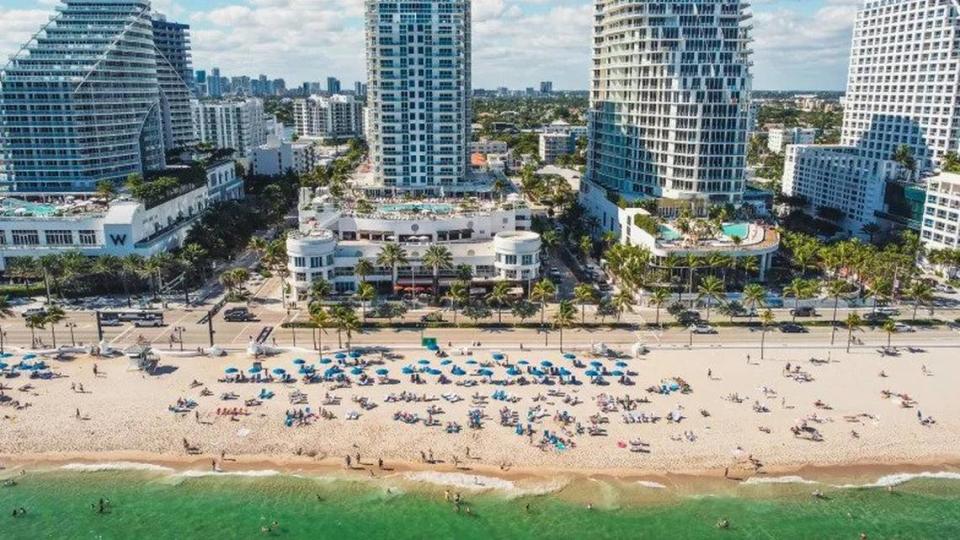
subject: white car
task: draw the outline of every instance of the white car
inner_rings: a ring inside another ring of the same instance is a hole
[[[697,334],[716,334],[717,332],[714,328],[707,324],[695,324],[690,327],[690,332]]]
[[[899,333],[904,333],[915,332],[915,328],[903,322],[896,322],[895,325],[895,331]]]
[[[161,327],[165,325],[162,320],[158,318],[153,318],[151,319],[142,319],[134,321],[134,326],[138,328],[147,327]]]

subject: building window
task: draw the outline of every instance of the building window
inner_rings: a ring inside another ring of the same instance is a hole
[[[307,279],[306,273],[301,272],[297,272],[296,274],[295,272],[295,280],[299,282],[305,282]]]
[[[0,245],[5,245],[6,243],[6,235],[5,231],[0,231]]]
[[[515,255],[506,255],[505,258],[505,264],[512,265],[518,264],[517,263],[517,256]]]
[[[330,254],[332,255],[327,255],[326,260],[326,265],[329,266],[333,266],[334,264],[334,255]]]
[[[533,264],[533,255],[523,255],[522,258],[522,264],[525,265],[529,265]]]
[[[52,230],[48,231],[45,231],[45,239],[47,245],[70,245],[74,244],[72,231],[66,230]]]
[[[304,257],[292,257],[291,259],[293,263],[293,266],[297,268],[304,268],[306,264],[306,261]]]
[[[82,230],[78,232],[79,237],[79,241],[81,245],[96,245],[97,241],[96,232],[91,230]]]
[[[39,233],[35,230],[13,230],[11,233],[13,245],[39,245]]]
[[[322,257],[311,257],[310,260],[310,268],[319,268],[322,264]]]

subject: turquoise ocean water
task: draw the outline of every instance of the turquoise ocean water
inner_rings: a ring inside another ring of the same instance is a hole
[[[30,472],[14,486],[0,488],[0,538],[126,538],[167,539],[198,538],[465,539],[526,539],[659,538],[858,539],[863,532],[870,538],[931,539],[960,538],[960,483],[956,480],[919,479],[898,486],[893,494],[881,488],[826,489],[827,500],[817,500],[810,496],[810,486],[768,485],[738,488],[733,495],[676,495],[667,490],[647,490],[643,503],[611,500],[601,508],[588,509],[558,494],[509,498],[502,494],[468,495],[465,502],[472,514],[457,513],[443,500],[441,487],[403,491],[370,483],[287,476],[257,477],[194,477],[127,471],[77,472]],[[103,515],[90,508],[102,497],[109,498],[111,510]],[[721,517],[730,520],[730,528],[722,531],[715,526]],[[12,510],[21,506],[28,511],[24,517],[11,517]],[[261,530],[275,521],[279,525],[270,533]]]

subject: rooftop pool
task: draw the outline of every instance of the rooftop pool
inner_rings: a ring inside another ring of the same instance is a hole
[[[5,216],[28,216],[47,217],[55,215],[57,211],[57,207],[49,204],[35,203],[30,202],[8,197],[0,197],[0,215]]]
[[[722,226],[723,233],[728,239],[736,236],[745,241],[749,234],[749,229],[750,225],[747,223],[729,223]],[[659,239],[663,241],[670,242],[679,240],[683,237],[678,231],[671,226],[666,224],[659,225]]]
[[[398,204],[385,204],[378,207],[381,212],[390,213],[422,213],[449,214],[455,211],[454,205],[446,203],[402,203]]]

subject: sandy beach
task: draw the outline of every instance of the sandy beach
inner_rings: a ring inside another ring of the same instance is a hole
[[[513,481],[531,476],[589,475],[634,478],[676,475],[732,476],[740,479],[827,467],[882,466],[936,467],[960,463],[960,402],[953,396],[960,369],[952,349],[933,349],[880,358],[876,350],[770,351],[762,362],[757,350],[655,350],[641,359],[623,359],[627,368],[615,368],[615,360],[603,360],[603,370],[623,369],[634,385],[622,385],[615,376],[604,377],[606,384],[594,384],[557,351],[509,351],[502,363],[549,361],[575,372],[582,385],[495,385],[469,374],[492,360],[493,351],[473,351],[477,365],[468,365],[464,356],[449,357],[469,373],[453,381],[477,380],[476,387],[437,384],[437,377],[424,375],[425,384],[413,384],[400,370],[423,359],[440,368],[440,359],[427,351],[396,351],[403,356],[380,365],[378,353],[364,356],[372,361],[366,373],[388,368],[393,384],[358,385],[222,382],[227,367],[249,368],[254,360],[239,352],[218,359],[162,357],[159,375],[129,370],[127,359],[82,357],[50,364],[61,377],[45,381],[21,377],[2,379],[5,397],[0,435],[0,459],[5,464],[136,462],[203,471],[337,469],[351,474],[378,475],[380,458],[387,470],[418,474],[434,471],[453,483],[469,484],[470,474]],[[294,357],[316,364],[320,355],[305,352],[262,359],[265,369],[283,368],[295,374]],[[286,411],[308,408],[314,413],[321,409],[334,418],[306,418],[302,425],[285,426]],[[532,434],[517,435],[517,427],[501,426],[501,409],[514,413]],[[426,402],[387,402],[387,397],[406,391],[431,400]],[[671,380],[689,385],[689,392],[648,392],[648,387],[672,386]],[[245,406],[244,401],[259,396],[263,388],[275,394],[257,406]],[[469,427],[469,410],[482,411],[481,429]],[[244,409],[250,414],[233,417],[217,414],[221,408]],[[180,399],[197,403],[180,413],[169,410]],[[410,424],[395,420],[395,413],[417,415],[418,422]],[[628,423],[624,415],[655,417],[657,421]],[[494,381],[505,379],[503,366],[492,365]],[[306,393],[306,403],[290,404],[293,392]],[[578,360],[589,365],[594,356],[575,350]],[[544,441],[544,432],[555,434],[563,442]],[[366,411],[357,401],[364,398],[376,406]],[[424,425],[432,406],[436,425]],[[446,432],[451,421],[460,425],[459,433]],[[503,401],[490,398],[497,390],[507,393]],[[240,399],[223,401],[222,394],[234,392]],[[345,456],[350,456],[354,472],[345,469]],[[453,403],[440,396],[463,398]],[[17,410],[14,401],[30,405]]]

